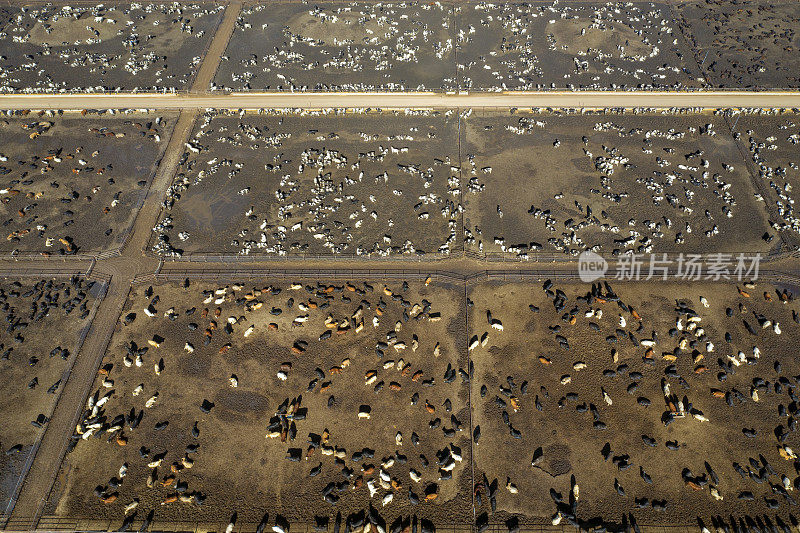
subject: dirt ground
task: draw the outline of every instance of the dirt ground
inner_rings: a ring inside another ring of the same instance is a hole
[[[469,2],[456,5],[422,2],[341,4],[332,2],[309,4],[293,1],[245,5],[212,87],[222,91],[305,90],[507,90],[555,88],[564,89],[675,89],[695,87],[797,88],[800,84],[797,69],[800,11],[796,3],[759,0],[724,2],[700,0],[669,4],[658,2],[544,2],[500,4]],[[130,8],[111,5],[26,8],[4,8],[0,14],[0,91],[63,92],[85,90],[178,90],[187,88],[222,14],[221,7],[198,3],[188,4],[143,4]]]
[[[474,449],[476,482],[482,492],[478,523],[491,508],[488,486],[495,482],[496,513],[490,513],[489,522],[497,524],[515,516],[522,524],[548,522],[560,511],[587,527],[601,524],[664,524],[711,525],[714,516],[750,523],[788,524],[795,505],[793,489],[797,484],[796,460],[781,457],[781,448],[797,448],[795,410],[798,364],[792,350],[798,340],[797,303],[782,303],[774,286],[760,283],[742,296],[733,283],[612,283],[616,298],[603,288],[590,303],[585,298],[592,285],[554,283],[548,296],[542,283],[487,282],[470,287],[469,335],[488,338],[470,352],[476,371],[472,385],[473,422],[481,435]],[[504,328],[500,332],[489,325],[486,312]],[[670,408],[682,409],[687,416],[670,418]],[[700,318],[695,331],[687,331],[692,315]],[[563,291],[563,309],[556,309],[557,291]],[[762,329],[758,317],[773,321]],[[753,326],[755,335],[747,331],[744,321]],[[624,311],[614,299],[631,307]],[[510,480],[517,492],[506,489]],[[772,328],[778,322],[781,335]],[[676,329],[679,316],[683,330]],[[645,341],[657,342],[648,349]]]
[[[0,251],[5,253],[36,252],[51,254],[97,253],[119,247],[132,223],[140,202],[145,194],[175,122],[174,114],[81,115],[70,113],[58,116],[32,114],[5,117],[0,123],[0,200],[3,204],[2,224],[6,238],[0,245]]]
[[[365,281],[298,282],[260,280],[240,286],[200,282],[134,286],[96,382],[95,414],[89,406],[84,417],[77,442],[64,463],[44,515],[122,520],[128,503],[139,502],[134,519],[141,520],[154,510],[154,521],[227,521],[235,510],[241,523],[257,523],[267,511],[270,520],[312,521],[315,517],[346,518],[372,506],[387,524],[412,514],[439,524],[471,522],[468,385],[460,373],[467,370],[464,334],[463,288],[434,283]],[[362,404],[371,407],[370,419],[358,417]],[[338,503],[326,503],[322,491],[331,483],[330,497]],[[387,490],[379,485],[381,467],[387,476]],[[163,504],[174,494],[190,501]],[[303,457],[295,463],[287,458],[295,451]],[[276,436],[264,438],[274,421]],[[155,477],[155,487],[146,487],[149,474]],[[371,499],[368,485],[374,482],[377,492]],[[208,413],[201,409],[205,400],[213,404]],[[421,476],[418,482],[409,478],[412,469]],[[134,361],[143,349],[141,367]],[[411,504],[410,491],[421,501]],[[375,371],[375,380],[367,381],[369,371]],[[145,403],[157,393],[154,406]],[[308,477],[319,466],[318,476]]]
[[[437,3],[413,2],[342,3],[320,2],[312,4],[297,2],[276,2],[246,6],[243,10],[214,81],[216,90],[396,90],[452,89],[456,88],[454,48],[455,33],[452,6]]]
[[[764,200],[766,204],[777,207],[779,218],[774,221],[775,228],[780,231],[792,242],[800,243],[800,221],[795,210],[794,201],[794,188],[800,187],[800,116],[796,113],[784,113],[779,116],[767,116],[759,114],[742,114],[730,119],[735,128],[734,134],[745,152],[750,156],[753,170],[765,189]]]
[[[797,305],[780,286],[726,282],[610,282],[610,286],[565,283],[523,282],[470,282],[466,306],[459,285],[367,281],[295,282],[261,280],[240,285],[202,282],[135,285],[98,377],[92,402],[87,409],[45,511],[46,517],[110,519],[113,527],[129,515],[134,527],[142,520],[225,523],[235,511],[241,524],[287,520],[332,525],[337,514],[356,523],[362,509],[380,523],[414,515],[440,525],[470,523],[473,489],[477,524],[535,525],[559,519],[589,526],[716,523],[789,524],[795,499],[796,397],[798,365],[790,355],[800,335]],[[370,499],[367,480],[378,480],[382,463],[389,485]],[[448,448],[453,477],[437,467],[437,452]],[[419,497],[436,490],[438,498],[412,506],[408,489]],[[357,417],[362,405],[370,406],[370,419]],[[471,472],[470,433],[474,440],[474,479]],[[412,469],[422,477],[418,483],[410,479]],[[408,372],[396,370],[401,357]]]
[[[3,30],[8,23],[12,20],[13,16],[17,11],[9,6],[3,5],[5,6],[0,7],[0,30]]]
[[[344,255],[418,255],[436,253],[447,254],[460,248],[460,190],[457,137],[458,116],[455,112],[424,111],[409,114],[398,112],[357,114],[313,113],[267,114],[209,113],[198,119],[192,139],[167,196],[154,236],[153,251],[166,255],[197,253],[296,255],[303,254]]]
[[[700,86],[700,72],[685,41],[682,37],[667,5],[660,3],[596,3],[574,2],[480,3],[463,5],[458,16],[459,40],[458,58],[461,89],[489,89],[528,90],[546,88],[600,89],[671,89]]]
[[[452,6],[435,3],[359,4],[350,7],[328,2],[310,6],[295,2],[282,2],[245,7],[214,83],[217,90],[389,90],[460,89],[483,90],[557,88],[604,89],[641,89],[699,87],[702,75],[666,4],[607,4],[535,2],[496,5],[473,1]]]
[[[0,331],[0,444],[0,516],[5,512],[31,448],[47,423],[38,417],[48,417],[63,386],[62,377],[79,348],[79,342],[87,329],[100,287],[99,283],[90,282],[80,279],[5,279],[0,284],[0,307],[8,325]],[[39,427],[32,422],[41,422]]]
[[[8,9],[12,19],[0,32],[0,92],[59,92],[106,91],[153,91],[188,88],[204,51],[222,17],[223,6],[199,3],[181,4],[161,4],[149,3],[128,5],[99,3],[95,6],[44,5]]]
[[[610,256],[630,251],[645,253],[783,252],[780,225],[773,225],[774,201],[763,194],[777,187],[763,178],[755,188],[746,159],[747,145],[738,147],[723,116],[711,113],[591,113],[468,110],[346,114],[330,112],[275,114],[208,113],[199,120],[154,232],[150,249],[161,255],[207,254],[296,256],[302,254],[374,256],[448,254],[465,249],[480,254],[533,258],[535,254],[577,255],[586,249]],[[746,120],[765,132],[787,132],[782,140],[789,155],[795,141],[791,114],[784,125],[750,115]],[[787,198],[786,223],[796,225]],[[464,216],[464,243],[457,242]],[[398,209],[380,208],[391,201]]]
[[[800,34],[797,30],[800,19],[800,6],[795,2],[752,0],[722,1],[705,0],[675,3],[675,13],[682,18],[683,31],[694,48],[711,86],[727,88],[800,88],[799,66]]]
[[[767,252],[777,248],[780,240],[768,225],[765,206],[758,202],[747,167],[722,117],[709,115],[626,114],[566,115],[476,111],[462,122],[461,158],[463,165],[466,246],[469,251],[526,257],[533,252],[576,254],[587,248],[609,256],[627,251],[705,253],[719,252]]]

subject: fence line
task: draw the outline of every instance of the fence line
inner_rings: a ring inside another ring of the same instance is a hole
[[[21,277],[28,278],[32,277],[41,278],[51,277],[56,278],[66,278],[74,276],[81,276],[88,280],[100,281],[106,283],[110,280],[111,276],[100,272],[88,271],[84,269],[74,267],[68,268],[19,268],[8,267],[4,268],[0,268],[0,278],[19,278]]]
[[[233,263],[284,262],[325,261],[338,262],[358,261],[430,263],[465,258],[490,262],[529,263],[566,263],[577,262],[578,256],[564,253],[534,252],[522,256],[509,252],[480,252],[473,250],[463,249],[445,253],[434,252],[420,255],[398,254],[387,256],[379,256],[348,254],[302,253],[281,255],[265,254],[186,253],[179,257],[147,254],[161,259],[166,263]],[[752,250],[742,251],[726,251],[694,254],[688,252],[664,252],[636,254],[640,256],[656,256],[665,253],[669,256],[681,254],[685,256],[698,255],[704,260],[723,254],[735,257],[741,254],[748,257],[761,253],[762,261],[767,262],[793,257],[800,257],[800,250],[793,250],[765,253]],[[606,253],[597,253],[601,257],[611,262],[624,258],[625,254],[614,255]]]
[[[265,268],[263,269],[225,270],[204,269],[200,270],[170,270],[165,273],[140,275],[133,279],[132,284],[178,281],[186,279],[199,280],[214,280],[237,281],[267,279],[296,280],[300,279],[353,280],[407,280],[424,281],[429,279],[434,282],[475,284],[487,281],[527,282],[542,280],[547,278],[568,281],[580,281],[579,271],[560,269],[505,270],[485,270],[467,274],[445,270],[379,269],[285,269]],[[690,280],[677,277],[675,271],[667,271],[667,280],[659,276],[649,280],[641,280],[617,278],[621,271],[612,268],[604,277],[597,280],[618,283],[687,282],[730,283],[735,280],[721,278],[717,280],[708,279]],[[800,286],[800,272],[794,273],[772,270],[760,270],[758,280],[781,282]]]
[[[465,258],[488,262],[499,262],[525,264],[542,263],[560,263],[565,264],[577,262],[577,256],[564,253],[534,252],[523,256],[509,252],[482,252],[466,249],[443,253],[436,252],[419,255],[397,254],[383,257],[370,255],[310,253],[278,255],[270,254],[226,254],[190,253],[177,257],[147,253],[146,255],[170,264],[191,263],[219,263],[223,264],[271,262],[297,263],[307,261],[328,261],[335,263],[355,261],[394,262],[432,263]],[[117,257],[121,257],[121,246],[114,249],[93,254],[79,254],[67,256],[44,256],[32,253],[28,255],[0,256],[0,263],[5,262],[12,264],[17,261],[39,261],[45,263],[66,263],[78,261],[98,261]],[[792,257],[800,257],[800,250],[793,249],[779,252],[762,253],[762,262],[769,262]],[[697,254],[704,260],[723,254],[735,257],[741,254],[748,258],[760,252],[751,250],[745,251],[726,251]],[[616,256],[606,253],[598,253],[599,256],[611,262],[624,258],[625,254]],[[659,252],[651,254],[657,256],[663,253],[670,255],[682,254],[685,256],[696,255],[688,252]],[[652,255],[648,253],[636,255],[645,256]]]
[[[29,531],[33,529],[44,531],[100,532],[119,531],[122,524],[122,519],[91,519],[50,516],[44,516],[36,523],[29,519],[16,519],[9,522],[6,531]],[[227,521],[202,521],[178,520],[160,521],[156,520],[150,523],[149,531],[179,532],[186,533],[208,533],[225,531]],[[638,528],[630,527],[631,530],[640,528],[645,533],[689,533],[699,532],[700,528],[697,523],[677,524],[671,523],[667,524],[637,521]],[[568,523],[555,526],[549,523],[520,523],[518,531],[526,533],[577,533],[583,530]],[[326,527],[318,528],[315,523],[306,521],[290,521],[288,530],[292,533],[329,533],[334,531],[334,523],[331,519]],[[441,533],[452,533],[475,532],[475,525],[470,523],[449,522],[444,524],[436,524],[436,532]],[[239,522],[233,529],[233,533],[252,533],[256,531],[259,524],[255,522]],[[509,527],[501,521],[488,524],[487,533],[509,533]],[[137,531],[143,526],[144,520],[137,519],[130,522],[129,531]]]

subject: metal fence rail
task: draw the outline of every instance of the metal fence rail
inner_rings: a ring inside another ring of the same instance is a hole
[[[385,256],[361,256],[354,254],[294,253],[282,255],[272,254],[260,254],[186,253],[179,257],[173,256],[157,256],[166,263],[176,264],[183,263],[222,263],[226,264],[241,263],[275,262],[296,263],[311,261],[326,261],[335,263],[361,261],[382,262],[406,262],[429,263],[465,258],[489,262],[502,262],[531,264],[552,263],[577,263],[579,257],[565,253],[541,252],[532,252],[523,256],[509,252],[480,252],[468,249],[461,249],[446,253],[427,253],[422,255],[400,254]],[[669,256],[681,253],[685,256],[698,255],[704,261],[716,256],[720,253],[736,257],[741,254],[748,257],[760,252],[752,250],[726,251],[715,253],[703,253],[693,254],[685,252],[665,252]],[[800,250],[791,249],[779,252],[761,253],[762,262],[774,261],[791,257],[800,257]],[[614,255],[607,253],[598,253],[599,256],[610,262],[620,259],[625,254]],[[652,254],[638,254],[646,257]],[[653,257],[661,254],[654,253]]]
[[[53,516],[44,516],[35,524],[25,518],[9,522],[7,531],[29,531],[34,527],[39,531],[103,532],[118,531],[123,520],[73,518]],[[181,533],[220,533],[226,530],[227,521],[160,521],[156,520],[151,523],[149,531],[159,531]],[[653,522],[637,522],[636,530],[642,533],[696,533],[702,530],[697,523],[677,524],[661,524]],[[519,531],[526,533],[578,533],[582,530],[575,526],[566,523],[555,526],[549,523],[532,523],[520,523]],[[318,529],[313,522],[299,521],[290,521],[288,530],[292,533],[331,533],[335,530],[332,521],[327,528]],[[476,531],[474,524],[468,523],[435,524],[437,533],[472,533]],[[254,533],[259,525],[254,522],[238,522],[232,533]],[[508,528],[505,523],[493,522],[486,529],[486,533],[508,533]],[[129,531],[138,531],[143,524],[144,520],[132,520]],[[774,523],[774,517],[764,516]]]
[[[6,278],[10,279],[17,278],[46,278],[50,277],[55,278],[66,278],[77,275],[85,277],[86,279],[98,281],[106,283],[110,280],[110,275],[98,272],[88,272],[84,269],[70,267],[62,268],[26,268],[0,267],[0,278]]]
[[[233,282],[270,279],[296,281],[301,280],[383,280],[400,281],[405,280],[424,281],[430,278],[433,282],[474,284],[487,281],[528,282],[550,279],[570,281],[580,281],[578,270],[541,268],[522,270],[487,270],[466,274],[448,270],[394,269],[294,269],[260,268],[236,270],[207,268],[199,270],[184,270],[172,269],[166,272],[136,276],[131,284],[170,282],[182,281],[186,279]],[[679,278],[675,270],[667,271],[667,278],[655,277],[651,280],[636,280],[617,277],[625,271],[611,269],[600,279],[615,283],[668,283],[683,282],[732,283],[736,280],[724,279],[715,280],[702,278],[696,281]],[[791,284],[800,286],[800,272],[797,273],[765,269],[759,271],[758,280]]]

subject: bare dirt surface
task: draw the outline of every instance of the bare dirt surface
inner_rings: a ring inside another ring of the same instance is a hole
[[[11,20],[0,28],[0,92],[54,92],[156,91],[187,89],[218,24],[222,17],[223,6],[199,3],[182,5],[177,3],[123,5],[114,3],[91,5],[42,5],[23,8],[12,7],[2,20]]]
[[[75,357],[86,330],[99,288],[99,284],[78,278],[57,279],[5,278],[0,285],[0,305],[7,325],[0,333],[0,457],[0,516],[4,515],[32,447],[46,425],[53,406],[63,387],[63,375]]]
[[[701,86],[701,74],[672,17],[669,7],[663,3],[578,2],[490,3],[480,2],[461,6],[458,14],[458,55],[460,88],[480,90],[532,90],[546,88],[595,89],[672,89]]]
[[[455,6],[436,3],[392,3],[343,5],[338,3],[306,4],[286,2],[255,5],[244,9],[214,85],[214,90],[301,90],[420,90],[443,89],[502,90],[554,88],[587,89],[672,89],[701,86],[702,74],[666,4],[608,2],[604,4],[539,2],[495,5],[487,2],[461,3]]]
[[[0,7],[0,30],[3,30],[6,26],[6,25],[12,21],[13,17],[16,12],[17,11],[9,6],[4,5]]]
[[[790,524],[795,504],[797,435],[795,417],[798,365],[791,352],[799,336],[796,301],[781,302],[782,288],[760,283],[752,288],[725,283],[612,283],[613,292],[585,284],[543,284],[490,282],[470,287],[469,332],[475,370],[472,386],[473,423],[480,436],[475,446],[475,479],[480,502],[477,523],[533,524],[553,521],[611,528],[632,524],[709,525],[718,517],[729,524]]]
[[[241,522],[258,522],[267,511],[270,520],[313,521],[317,516],[333,522],[336,514],[356,525],[358,513],[371,512],[390,525],[397,517],[413,515],[440,525],[471,522],[469,420],[463,288],[417,282],[345,281],[328,284],[300,280],[296,283],[260,281],[238,286],[205,282],[135,285],[95,382],[95,388],[45,512],[61,517],[124,520],[127,505],[138,502],[126,515],[140,521],[149,515],[156,521],[223,521],[236,511]]]
[[[378,113],[348,113],[322,112],[248,114],[212,112],[199,118],[165,202],[165,208],[155,229],[153,251],[175,257],[188,253],[267,254],[278,256],[306,254],[366,256],[448,254],[460,246],[459,182],[457,134],[458,115],[455,111],[382,112]]]
[[[747,89],[780,87],[789,88],[800,88],[800,59],[800,34],[797,29],[800,22],[800,5],[796,2],[749,0],[723,1],[704,0],[675,3],[675,12],[682,20],[683,31],[692,45],[712,87]]]
[[[800,87],[797,64],[799,7],[793,2],[750,0],[727,2],[700,0],[670,4],[661,2],[546,2],[494,4],[485,2],[441,3],[417,2],[344,4],[330,1],[311,5],[297,1],[257,3],[246,6],[236,20],[236,29],[211,87],[215,91],[360,91],[477,90],[484,91],[554,89],[583,90],[669,90],[706,87],[755,89]],[[159,92],[188,89],[213,33],[221,20],[223,7],[200,2],[192,4],[98,4],[10,6],[0,11],[0,92],[35,93],[133,91]]]
[[[63,263],[109,274],[114,280],[42,441],[15,512],[15,527],[116,528],[198,528],[200,522],[222,525],[234,515],[243,529],[255,525],[315,524],[335,531],[337,512],[353,531],[367,522],[401,533],[400,517],[416,516],[424,533],[456,524],[468,529],[475,513],[479,532],[487,525],[539,525],[555,521],[615,527],[626,524],[713,524],[716,514],[768,527],[790,523],[796,472],[794,453],[796,368],[789,357],[796,342],[796,303],[766,284],[739,293],[732,284],[613,284],[626,308],[606,288],[582,302],[589,285],[560,285],[566,299],[556,310],[539,284],[468,284],[474,304],[466,306],[463,284],[382,282],[374,271],[350,282],[298,277],[299,288],[270,277],[236,287],[226,281],[283,272],[278,252],[247,265],[204,262],[163,264],[141,252],[181,153],[191,178],[215,170],[166,197],[179,205],[194,187],[199,196],[186,212],[205,220],[199,254],[219,252],[220,244],[206,236],[239,207],[233,196],[262,195],[251,206],[266,219],[271,201],[285,201],[277,212],[307,217],[315,207],[368,198],[377,178],[402,164],[403,194],[373,199],[377,220],[359,206],[365,222],[377,222],[364,240],[381,239],[402,208],[410,240],[429,238],[425,222],[404,195],[434,177],[428,189],[448,196],[484,194],[492,187],[520,197],[502,156],[490,171],[478,156],[501,146],[536,169],[569,168],[557,150],[568,149],[616,193],[621,175],[642,188],[643,204],[657,193],[638,182],[644,172],[684,172],[698,178],[682,182],[679,198],[702,210],[731,208],[736,225],[719,224],[720,233],[700,240],[725,249],[775,250],[778,243],[760,239],[790,231],[770,227],[722,116],[709,114],[566,116],[554,111],[546,128],[491,113],[511,140],[485,129],[469,133],[475,112],[344,115],[336,113],[206,116],[214,134],[188,138],[195,111],[186,109],[170,148],[122,256],[90,262],[65,257]],[[772,168],[792,162],[792,123],[777,123],[778,134],[754,120],[753,133],[736,124],[745,156],[747,136],[765,137],[758,153],[777,155]],[[459,242],[459,215],[506,218],[515,210],[490,203],[449,211],[445,226],[431,224],[430,234]],[[218,269],[224,281],[153,285],[134,283],[128,306],[120,313],[131,282],[161,270],[195,275]],[[257,179],[272,169],[280,181],[284,157],[308,166],[298,189],[290,176],[277,197],[264,194]],[[481,268],[499,273],[503,263],[453,257],[436,265],[454,276],[474,276]],[[333,263],[329,254],[297,266],[332,276],[335,268],[386,268],[367,258]],[[374,182],[349,196],[335,187],[359,175],[361,167]],[[250,160],[268,149],[270,161],[259,161],[248,183],[234,187]],[[438,135],[404,151],[398,142],[431,130]],[[76,431],[73,419],[93,380],[92,397]],[[516,263],[510,269],[541,274],[553,265]],[[615,216],[624,223],[647,210],[636,203]],[[540,152],[513,143],[527,135],[543,145]],[[308,236],[305,221],[291,243],[298,252]],[[795,273],[795,260],[784,257],[776,268]],[[469,437],[481,427],[473,463]],[[397,265],[417,272],[408,252]],[[208,208],[218,195],[229,203],[218,211]],[[289,156],[299,132],[310,139]],[[558,275],[574,275],[573,263],[562,263]],[[361,405],[369,405],[370,419],[358,417]],[[277,139],[288,149],[265,148]],[[752,219],[743,223],[739,210],[744,208]],[[472,137],[481,151],[465,148]],[[378,490],[370,499],[369,476]],[[68,442],[75,447],[61,463]],[[327,193],[331,203],[315,203]]]
[[[800,116],[796,113],[782,114],[778,116],[766,116],[761,113],[752,114],[744,113],[730,119],[735,128],[734,135],[746,153],[751,159],[753,171],[763,185],[765,192],[763,198],[766,203],[776,208],[778,218],[772,221],[773,227],[795,243],[800,237],[800,220],[795,210],[795,187],[800,187]]]
[[[33,252],[56,255],[67,255],[108,251],[122,244],[149,185],[175,121],[173,114],[73,114],[16,114],[0,121],[0,199],[3,205],[2,223],[6,238],[0,245],[0,251],[8,253]]]
[[[767,224],[766,207],[758,202],[748,169],[722,117],[709,114],[592,114],[476,112],[462,121],[461,159],[464,191],[466,246],[469,251],[527,258],[536,252],[575,255],[586,249],[610,256],[631,251],[639,253],[681,252],[692,253],[731,252],[767,252],[776,249],[780,240]]]
[[[235,31],[214,82],[214,90],[392,90],[455,89],[454,24],[451,6],[431,2],[373,3],[330,3],[271,2],[244,7],[237,23]]]

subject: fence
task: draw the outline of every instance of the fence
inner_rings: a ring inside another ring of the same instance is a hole
[[[251,280],[275,279],[292,281],[305,279],[326,280],[424,281],[429,278],[435,282],[451,284],[463,283],[470,285],[487,281],[522,282],[530,282],[550,279],[568,281],[580,281],[578,269],[549,269],[545,268],[506,270],[485,270],[468,273],[462,273],[455,271],[428,269],[298,269],[260,268],[239,270],[205,268],[207,269],[171,269],[165,272],[140,275],[133,279],[132,284],[185,281],[185,279],[233,282]],[[796,273],[765,269],[760,269],[758,280],[786,284],[800,287],[800,271]],[[615,278],[621,272],[611,268],[603,278],[611,282],[640,283],[650,282]],[[658,275],[652,281],[658,282],[685,281],[676,277],[676,270],[667,270],[667,280],[662,280]],[[719,279],[721,284],[732,280]],[[702,279],[698,281],[712,282],[714,281]]]
[[[11,521],[7,524],[6,531],[29,531],[34,529],[41,531],[104,532],[119,531],[123,520],[67,518],[55,516],[44,516],[37,523],[23,519]],[[181,533],[222,533],[227,528],[227,522],[179,521],[155,521],[150,524],[149,531],[159,531]],[[701,531],[699,524],[662,524],[637,522],[635,526],[631,525],[625,530],[640,533],[697,533]],[[528,523],[519,525],[518,532],[523,533],[578,533],[586,530],[567,523],[557,525]],[[332,523],[325,528],[317,528],[314,523],[299,521],[291,521],[287,533],[333,533],[334,527]],[[476,527],[469,523],[436,524],[436,533],[476,533]],[[232,533],[254,533],[259,525],[254,522],[236,523]],[[509,527],[503,523],[490,523],[483,533],[509,533]],[[144,520],[133,520],[130,524],[129,531],[139,531],[143,524]],[[774,523],[774,519],[764,515],[770,523]]]
[[[480,252],[463,248],[447,254],[435,253],[420,255],[401,254],[388,256],[360,256],[353,254],[296,254],[290,253],[285,255],[265,254],[228,254],[186,253],[179,257],[162,257],[163,262],[172,264],[189,263],[243,264],[264,262],[297,263],[315,261],[323,261],[336,263],[357,262],[368,260],[372,262],[401,263],[414,263],[425,264],[465,258],[493,263],[500,262],[526,264],[538,264],[557,263],[562,264],[577,263],[578,256],[562,253],[536,252],[529,253],[524,256],[508,252]],[[792,249],[779,252],[771,252],[762,255],[762,262],[775,261],[792,257],[800,257],[800,250]],[[758,252],[753,250],[741,251],[725,251],[719,253],[729,254],[735,257],[741,254],[748,258]],[[606,253],[597,254],[611,263],[621,257]],[[714,257],[716,253],[698,254],[704,262]],[[684,252],[685,256],[692,255]],[[664,252],[671,256],[670,252]]]

